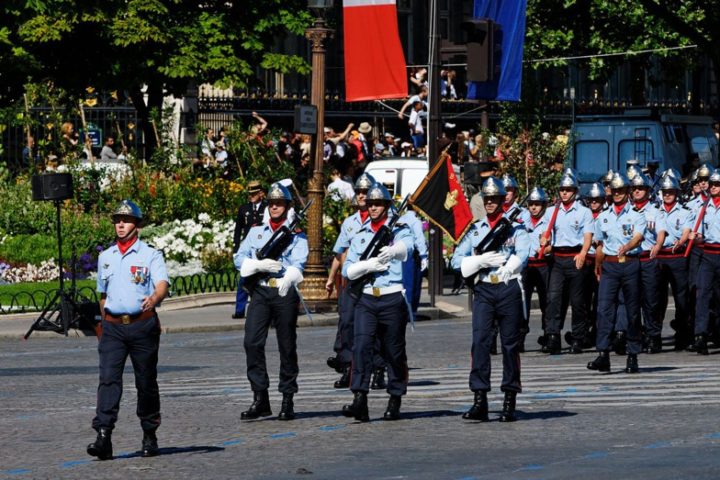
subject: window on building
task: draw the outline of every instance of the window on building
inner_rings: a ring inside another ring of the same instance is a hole
[[[631,159],[638,160],[639,164],[643,164],[650,159],[655,158],[653,142],[649,139],[640,137],[630,140],[623,140],[619,142],[618,161],[618,169],[622,172],[626,171],[627,167],[627,161]]]
[[[718,141],[710,127],[703,125],[685,125],[691,151],[698,154],[701,163],[709,162],[716,166],[718,155]]]

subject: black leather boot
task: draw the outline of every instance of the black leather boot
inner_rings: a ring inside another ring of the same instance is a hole
[[[637,356],[636,354],[628,354],[626,364],[626,370],[625,368],[626,373],[638,373],[639,371],[638,361]]]
[[[352,404],[343,406],[342,412],[345,417],[353,417],[357,420],[363,422],[369,422],[369,417],[367,399],[367,393],[363,392],[355,392]]]
[[[514,422],[516,419],[515,413],[516,405],[516,400],[517,392],[505,392],[504,400],[503,405],[503,410],[499,418],[499,422]]]
[[[587,363],[587,368],[591,370],[595,370],[603,372],[610,372],[610,363],[609,352],[604,352],[600,352],[597,358],[591,362]]]
[[[622,331],[617,331],[613,343],[613,350],[619,355],[624,356],[627,352],[626,348],[627,344],[626,332]]]
[[[573,339],[569,350],[571,354],[579,354],[583,353],[583,344],[582,340],[578,339]]]
[[[548,334],[546,336],[547,340],[546,344],[542,349],[543,353],[555,354],[559,354],[562,350],[560,336],[556,334]]]
[[[285,421],[296,419],[295,418],[293,396],[292,392],[283,394],[283,399],[280,412],[277,419]]]
[[[100,460],[108,460],[113,458],[112,448],[111,433],[110,429],[101,427],[98,430],[96,441],[87,446],[87,453],[92,456],[96,457]]]
[[[707,339],[706,335],[700,334],[695,336],[695,340],[693,344],[690,349],[690,351],[697,352],[698,355],[709,355],[707,344]]]
[[[341,389],[348,388],[350,384],[350,371],[349,367],[344,367],[341,372],[342,374],[340,378],[333,384],[334,388]]]
[[[647,353],[654,354],[662,352],[662,340],[660,336],[653,336],[648,338]]]
[[[156,433],[153,431],[145,431],[143,436],[141,453],[142,457],[151,457],[159,455],[159,449],[157,441]]]
[[[372,376],[370,388],[373,390],[381,390],[387,387],[385,380],[385,367],[380,367],[375,369],[374,370]]]
[[[387,408],[384,414],[383,420],[391,421],[398,420],[400,416],[401,396],[397,395],[391,395],[388,402]]]
[[[269,396],[267,390],[263,390],[254,392],[254,400],[249,409],[241,413],[241,420],[246,420],[255,419],[272,415],[271,409],[269,401]]]
[[[330,358],[329,356],[326,362],[328,366],[329,367],[334,370],[338,373],[343,373],[343,364],[337,356],[331,356]]]
[[[475,392],[473,407],[463,414],[462,418],[468,420],[474,420],[484,422],[489,421],[488,414],[488,406],[487,393],[482,391]]]

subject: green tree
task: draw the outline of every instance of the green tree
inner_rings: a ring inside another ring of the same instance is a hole
[[[0,77],[2,92],[13,91],[5,97],[19,99],[22,84],[28,81],[50,81],[78,97],[89,84],[98,89],[127,91],[143,122],[146,142],[150,150],[144,156],[150,159],[155,137],[149,121],[151,111],[161,109],[164,94],[182,95],[191,82],[208,82],[228,86],[243,87],[253,83],[256,67],[291,72],[308,73],[310,68],[301,57],[272,52],[272,47],[286,35],[301,34],[312,19],[303,0],[257,0],[252,2],[233,0],[8,0],[0,4],[0,59],[7,68]]]

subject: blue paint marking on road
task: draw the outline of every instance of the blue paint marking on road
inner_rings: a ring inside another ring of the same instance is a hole
[[[19,468],[15,469],[13,469],[1,471],[0,472],[1,473],[8,475],[20,475],[27,474],[33,472],[29,469]]]
[[[577,389],[574,387],[569,387],[565,389],[566,394],[567,393],[577,393]]]
[[[711,439],[720,439],[720,432],[715,432],[717,433],[708,434],[704,436],[704,438]]]
[[[477,480],[477,477],[462,477],[458,479],[456,480]]]
[[[345,428],[345,425],[334,425],[332,426],[325,426],[319,427],[319,430],[324,431],[332,431],[340,429]]]
[[[541,470],[545,467],[542,465],[536,464],[532,464],[520,468],[518,471],[534,471]]]
[[[61,468],[65,469],[66,468],[71,468],[76,466],[79,465],[90,463],[90,460],[78,460],[74,461],[71,461],[65,462],[61,464]]]
[[[296,436],[296,432],[288,432],[286,433],[281,433],[270,435],[270,438],[274,439],[278,439],[294,437]]]
[[[241,444],[245,441],[242,439],[237,439],[235,440],[230,440],[222,442],[221,445],[225,446]]]
[[[455,369],[460,368],[459,365],[455,364],[452,364],[448,365],[448,368],[451,369]]]
[[[671,442],[663,441],[647,445],[642,448],[647,449],[653,449],[666,448],[672,446]]]
[[[604,458],[608,456],[608,452],[593,452],[584,456],[585,459],[597,459]]]

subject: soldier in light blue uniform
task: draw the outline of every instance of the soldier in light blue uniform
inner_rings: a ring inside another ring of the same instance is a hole
[[[690,238],[703,239],[703,254],[699,264],[697,278],[697,289],[695,323],[695,341],[692,349],[701,355],[708,355],[707,340],[709,334],[719,327],[711,323],[711,306],[720,302],[720,170],[715,170],[709,178],[709,201],[704,215],[702,219],[702,229],[695,234],[690,234]]]
[[[647,177],[642,173],[638,173],[634,178],[630,180],[632,200],[635,210],[645,216],[646,227],[641,245],[640,260],[640,279],[641,308],[644,328],[643,347],[649,353],[658,353],[661,349],[661,336],[662,320],[658,318],[658,310],[659,264],[656,258],[662,246],[662,239],[657,233],[664,230],[658,208],[651,201],[651,191],[652,185]]]
[[[305,234],[299,231],[290,232],[291,240],[278,259],[257,259],[257,254],[277,230],[289,224],[288,211],[293,198],[290,193],[282,184],[274,183],[269,189],[267,210],[269,215],[262,225],[251,228],[234,256],[234,263],[243,278],[243,285],[248,288],[251,297],[245,325],[244,344],[247,361],[247,374],[254,396],[254,401],[248,410],[241,413],[242,421],[272,414],[268,396],[269,380],[266,365],[265,346],[270,325],[275,327],[280,357],[279,391],[283,394],[283,398],[279,420],[291,420],[295,418],[293,396],[298,391],[297,378],[299,372],[297,354],[297,305],[299,301],[296,287],[304,279],[302,274],[308,255],[308,244]],[[254,288],[250,279],[255,279],[258,274],[260,279]]]
[[[411,313],[414,321],[419,307],[422,283],[422,273],[427,269],[428,263],[428,248],[423,229],[422,222],[418,217],[412,206],[408,206],[408,211],[400,218],[399,222],[408,226],[413,233],[414,246],[412,254],[403,263],[403,283],[407,300],[411,308]]]
[[[357,180],[354,186],[355,194],[354,202],[357,204],[358,210],[343,221],[340,229],[340,233],[333,248],[334,255],[325,289],[331,294],[335,284],[336,275],[340,269],[352,239],[362,227],[370,223],[366,199],[368,190],[376,183],[374,178],[369,174],[363,173]],[[340,378],[334,382],[334,388],[348,388],[350,384],[350,368],[352,360],[354,315],[355,311],[355,300],[348,293],[346,288],[342,288],[338,293],[338,312],[339,316],[338,325],[334,346],[335,356],[327,358],[327,364],[341,374]],[[386,388],[385,379],[385,363],[377,348],[373,360],[374,368],[370,389],[382,389]]]
[[[355,394],[352,404],[343,406],[343,414],[363,422],[369,421],[367,396],[373,371],[373,358],[376,340],[379,339],[383,357],[387,363],[388,374],[387,391],[390,396],[383,420],[397,420],[400,416],[401,397],[407,393],[408,372],[405,337],[406,328],[409,318],[408,306],[403,294],[402,273],[402,262],[406,260],[414,248],[414,240],[411,230],[405,225],[396,224],[391,244],[382,248],[377,256],[364,260],[360,259],[376,233],[390,221],[390,210],[392,199],[387,189],[382,184],[374,184],[368,192],[367,201],[371,221],[353,237],[343,269],[343,276],[354,282],[368,274],[372,277],[371,281],[364,285],[355,305],[353,361],[351,390]]]
[[[596,250],[594,245],[591,246],[586,257],[585,266],[585,277],[586,284],[584,288],[586,311],[588,315],[588,332],[583,343],[583,347],[588,348],[594,346],[597,329],[597,310],[598,300],[597,296],[598,282],[595,273]],[[599,183],[593,183],[585,196],[585,203],[591,212],[592,218],[592,226],[593,232],[598,217],[605,209],[607,205],[604,187]]]
[[[97,395],[96,415],[93,421],[93,428],[98,432],[96,441],[88,446],[87,453],[102,460],[111,459],[113,454],[111,436],[118,414],[123,388],[123,371],[128,355],[132,361],[137,391],[137,413],[144,433],[141,452],[143,457],[156,456],[159,452],[155,433],[161,422],[159,390],[157,382],[157,371],[160,325],[155,308],[167,296],[169,281],[162,253],[150,247],[138,239],[138,228],[144,218],[140,209],[133,201],[124,200],[111,216],[115,227],[116,243],[101,253],[98,259],[97,290],[100,294],[100,306],[102,318],[102,334],[98,344],[100,374]]]
[[[520,208],[521,212],[519,219],[526,210],[517,203],[519,185],[514,177],[506,173],[503,175],[502,180],[506,193],[506,197],[502,206],[506,216],[510,216],[516,210]]]
[[[663,246],[657,256],[660,273],[658,289],[658,321],[663,322],[667,306],[668,282],[671,286],[675,305],[675,318],[670,324],[675,331],[674,340],[674,350],[684,350],[688,345],[693,334],[690,328],[688,305],[688,266],[687,261],[684,257],[684,246],[692,229],[692,212],[677,201],[681,190],[679,182],[674,175],[665,174],[659,183],[660,192],[663,200],[658,213],[659,236],[663,237]],[[660,337],[651,338],[649,348],[650,352],[661,349]],[[662,332],[662,322],[658,327]]]
[[[491,390],[490,379],[491,367],[490,352],[497,320],[502,345],[503,369],[501,388],[505,395],[500,421],[510,422],[515,420],[516,396],[521,390],[519,351],[523,337],[524,309],[521,275],[530,253],[530,239],[524,226],[517,222],[511,226],[499,250],[476,255],[475,250],[496,224],[503,221],[502,203],[506,193],[502,181],[490,176],[484,183],[481,189],[487,216],[473,225],[457,247],[451,262],[453,268],[460,271],[465,278],[478,278],[474,288],[472,316],[473,338],[471,353],[472,361],[469,385],[474,394],[474,405],[463,415],[463,419],[488,421],[488,409],[487,392]]]
[[[587,369],[610,372],[609,352],[611,345],[611,334],[615,326],[619,291],[623,292],[628,321],[627,332],[627,362],[625,371],[630,374],[639,372],[637,356],[642,347],[640,336],[640,308],[639,297],[640,267],[639,256],[646,226],[645,217],[633,209],[628,199],[629,183],[627,177],[621,174],[615,174],[610,184],[614,204],[599,215],[595,224],[594,240],[596,245],[596,274],[599,278],[598,307],[598,326],[596,346],[599,353],[598,357],[587,365]]]

